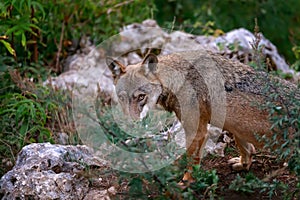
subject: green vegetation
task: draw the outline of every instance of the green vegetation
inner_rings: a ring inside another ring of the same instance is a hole
[[[66,133],[70,136],[69,143],[78,143],[76,135],[72,124],[70,99],[72,94],[68,92],[63,92],[56,89],[46,87],[22,77],[18,71],[14,70],[9,72],[3,72],[0,78],[1,82],[0,99],[1,104],[0,113],[0,143],[1,159],[9,159],[11,164],[15,162],[15,156],[21,149],[25,145],[36,142],[49,142],[54,143],[58,138],[58,133],[62,132]],[[3,174],[9,168],[13,166],[2,166],[0,173]]]
[[[171,29],[175,14],[175,29],[183,29],[194,34],[221,34],[220,30],[227,32],[233,29],[243,27],[253,31],[254,25],[254,18],[258,18],[258,25],[260,26],[263,33],[271,42],[275,44],[279,51],[287,60],[291,64],[295,62],[296,60],[292,51],[292,48],[300,45],[300,16],[298,9],[300,6],[300,1],[296,0],[285,1],[277,0],[265,0],[263,1],[251,0],[176,0],[178,1],[169,0],[167,5],[164,1],[156,0],[155,2],[158,8],[155,16],[160,25],[164,25]],[[174,15],[170,15],[170,13],[174,13]]]
[[[273,153],[277,158],[278,161],[286,161],[291,172],[293,172],[298,177],[296,190],[282,193],[286,195],[288,194],[297,196],[300,192],[300,172],[299,168],[300,160],[300,115],[299,111],[300,105],[300,96],[299,92],[300,84],[295,88],[290,88],[290,90],[285,89],[284,86],[270,76],[270,74],[276,77],[277,72],[268,72],[268,63],[262,55],[262,46],[259,46],[260,37],[258,25],[256,23],[255,30],[255,34],[256,38],[253,42],[252,46],[255,51],[255,62],[252,64],[256,70],[266,72],[264,76],[259,74],[257,78],[268,84],[265,85],[262,92],[265,94],[266,100],[263,104],[257,105],[261,109],[269,112],[269,118],[272,125],[271,128],[273,134],[271,139],[264,137],[257,139],[266,142],[265,148],[269,148],[274,149]],[[246,177],[244,186],[240,189],[251,189],[247,186],[262,188],[263,189],[269,188],[270,199],[275,186],[288,187],[281,182],[274,179],[275,182],[269,185],[250,175],[251,176]],[[233,189],[237,184],[242,182],[239,176],[232,185]],[[285,93],[279,92],[279,88],[285,91]],[[274,102],[278,102],[284,106],[279,106]],[[280,140],[284,140],[283,144],[278,143]]]
[[[61,72],[60,60],[68,55],[68,49],[70,46],[77,47],[79,38],[83,35],[90,36],[92,41],[97,43],[119,32],[120,28],[127,24],[146,19],[151,17],[151,12],[155,8],[151,2],[147,3],[140,1],[123,1],[119,0],[109,1],[48,1],[36,0],[38,1],[24,0],[19,1],[11,0],[6,0],[0,3],[0,43],[0,51],[2,55],[12,55],[16,61],[27,68],[34,63],[49,67],[55,72]],[[1,66],[7,63],[2,61]]]
[[[72,92],[63,92],[59,90],[42,86],[42,82],[50,75],[59,75],[62,71],[61,60],[77,51],[79,38],[86,35],[96,44],[117,33],[125,25],[151,18],[156,19],[161,26],[167,28],[181,29],[194,34],[202,34],[219,35],[234,28],[245,27],[252,31],[254,24],[254,18],[256,17],[264,35],[278,47],[281,54],[285,56],[293,69],[300,71],[300,17],[299,13],[300,1],[296,0],[287,1],[275,0],[258,1],[232,0],[228,1],[206,0],[201,1],[193,0],[166,1],[152,0],[148,1],[136,0],[79,1],[63,0],[52,1],[32,0],[5,0],[0,2],[0,142],[0,176],[11,168],[17,154],[24,145],[35,142],[57,142],[60,131],[69,135],[68,144],[80,144],[72,119],[72,113],[71,104]],[[174,198],[195,199],[204,198],[215,199],[223,188],[219,188],[220,180],[215,170],[205,171],[197,166],[192,170],[196,181],[188,187],[182,188],[177,185],[188,161],[182,158],[179,164],[149,173],[134,174],[120,173],[120,181],[128,181],[129,191],[126,197],[135,198],[169,199]],[[296,178],[295,189],[288,198],[298,197],[300,190],[299,178],[300,174],[300,115],[299,111],[300,103],[292,91],[284,97],[291,104],[281,108],[269,102],[283,98],[276,93],[268,97],[270,101],[263,105],[263,109],[268,109],[275,134],[273,140],[268,141],[269,146],[276,145],[277,134],[282,134],[287,142],[280,146],[275,153],[281,156],[278,158],[287,161],[291,172]],[[273,197],[275,191],[287,192],[288,185],[276,179],[268,180],[261,180],[252,174],[244,174],[236,177],[228,189],[244,193],[262,192],[268,194],[269,198]],[[137,152],[154,150],[157,140],[150,144],[147,140],[129,144],[124,143],[129,137],[113,124],[105,124],[111,116],[103,116],[100,113],[99,118],[112,143]],[[282,86],[274,84],[265,86],[277,88]],[[294,137],[288,137],[289,130],[293,132]],[[265,63],[257,62],[255,66],[261,65],[265,67]],[[235,154],[235,150],[229,149],[227,153]],[[259,62],[259,47],[257,47],[257,57]]]
[[[42,86],[41,83],[50,75],[55,75],[62,72],[61,60],[76,51],[80,37],[84,35],[89,36],[96,44],[117,33],[125,25],[150,18],[154,6],[151,2],[133,1],[124,1],[118,0],[102,2],[96,1],[66,1],[62,0],[56,1],[6,0],[0,2],[0,78],[1,82],[0,97],[1,102],[0,115],[1,138],[0,143],[1,159],[9,158],[14,164],[14,157],[24,145],[34,142],[55,142],[58,138],[57,133],[61,132],[66,133],[70,136],[69,143],[79,143],[71,116],[71,92],[68,93]],[[12,166],[1,166],[1,175]]]
[[[288,193],[287,189],[288,189],[287,185],[286,185],[281,182],[276,180],[276,179],[271,182],[271,183],[261,180],[251,173],[245,174],[245,178],[243,178],[239,175],[237,175],[236,179],[233,181],[229,187],[229,189],[231,189],[238,192],[248,193],[261,192],[259,193],[266,192],[267,192],[268,198],[271,199],[274,197],[276,190],[282,192],[282,193],[287,195]],[[292,196],[294,194],[290,194],[292,198]]]
[[[217,174],[215,170],[208,170],[206,171],[200,168],[200,166],[195,166],[193,170],[193,175],[195,178],[195,182],[190,185],[189,187],[178,184],[182,177],[182,173],[184,170],[188,161],[184,158],[175,165],[171,165],[156,171],[145,173],[136,174],[128,173],[121,173],[120,176],[121,177],[120,182],[128,182],[129,189],[129,193],[124,197],[143,199],[208,199],[213,199],[217,197],[216,190],[218,186],[218,178]]]
[[[298,83],[298,87],[294,88],[290,88],[290,90],[285,89],[279,82],[271,78],[270,75],[276,76],[278,74],[275,72],[266,73],[266,76],[259,76],[263,81],[267,83],[263,89],[264,94],[269,94],[270,90],[274,92],[270,95],[266,95],[266,102],[262,105],[260,105],[260,108],[269,112],[270,121],[272,124],[271,128],[274,134],[271,140],[268,140],[266,137],[261,139],[267,141],[266,147],[276,148],[275,154],[280,155],[279,159],[288,160],[289,162],[289,167],[293,168],[293,171],[300,175],[299,171],[300,157],[299,151],[300,143],[300,115],[299,111],[300,105],[300,99],[299,90],[300,86]],[[261,52],[263,47],[258,46],[260,38],[257,32],[256,34],[256,41],[253,42],[253,48],[256,52],[256,63],[254,63],[258,70],[267,72],[268,67],[268,63],[263,62],[264,58]],[[284,143],[278,147],[280,138],[284,139],[285,143]],[[279,88],[282,88],[286,92],[283,94],[279,92]],[[282,106],[278,106],[275,102],[280,102]],[[258,30],[257,26],[255,30]]]

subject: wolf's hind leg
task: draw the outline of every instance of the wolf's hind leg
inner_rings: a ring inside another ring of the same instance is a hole
[[[235,135],[235,139],[236,145],[238,148],[240,152],[240,157],[233,158],[229,160],[228,161],[229,164],[233,164],[232,165],[233,170],[237,171],[244,170],[249,170],[252,163],[253,155],[254,154],[256,153],[255,148],[252,144],[236,136]]]

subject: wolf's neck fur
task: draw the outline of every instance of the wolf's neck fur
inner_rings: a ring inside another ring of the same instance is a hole
[[[179,120],[180,118],[181,120],[180,106],[177,98],[175,94],[174,94],[168,89],[164,87],[163,88],[162,92],[157,101],[157,104],[161,105],[166,111],[170,112],[174,111]]]

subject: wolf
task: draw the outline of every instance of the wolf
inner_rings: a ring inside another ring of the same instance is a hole
[[[296,85],[281,79],[274,77],[274,80],[281,83],[284,87],[264,92],[263,89],[269,80],[268,75],[264,72],[259,72],[251,67],[236,61],[229,60],[217,54],[205,50],[203,51],[177,53],[169,55],[159,56],[150,53],[145,57],[141,63],[126,66],[111,57],[107,57],[106,62],[113,75],[115,86],[117,96],[124,113],[136,120],[146,117],[149,110],[160,107],[170,112],[175,112],[177,117],[181,122],[186,134],[186,138],[187,154],[193,158],[195,164],[199,164],[207,136],[207,128],[208,122],[232,133],[240,153],[240,157],[229,160],[234,170],[249,170],[251,165],[253,156],[256,152],[255,147],[262,148],[265,144],[256,138],[265,135],[268,137],[272,137],[271,124],[268,117],[268,110],[260,109],[258,105],[266,102],[266,97],[273,92],[277,92],[283,96],[286,92],[296,88]],[[188,171],[182,179],[188,181],[193,179]],[[275,102],[280,106],[284,102]]]

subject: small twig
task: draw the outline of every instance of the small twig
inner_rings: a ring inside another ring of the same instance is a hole
[[[14,155],[13,151],[10,145],[3,140],[1,138],[0,141],[1,142],[7,146],[10,150],[10,152],[15,163],[16,159]]]
[[[131,3],[135,0],[128,0],[130,1],[125,1],[117,4],[114,6],[112,7],[116,8],[120,7],[124,5],[126,5]]]
[[[155,181],[157,181],[162,188],[166,188],[165,187],[162,182],[161,182],[157,176],[157,175],[152,173],[152,175]],[[139,158],[139,159],[146,168],[146,169],[150,171],[150,170],[146,163],[145,163],[144,159]]]
[[[264,178],[263,177],[262,181],[267,182],[274,178],[275,177],[276,177],[285,171],[287,167],[285,166],[277,170],[273,171],[268,175]]]
[[[0,36],[0,40],[7,40],[8,38],[8,36],[4,35],[2,36]]]
[[[175,15],[172,22],[172,26],[170,32],[171,33],[174,29],[176,20],[176,16]]]
[[[117,136],[116,134],[112,132],[109,128],[106,127],[104,123],[99,120],[98,120],[93,117],[92,117],[90,113],[87,113],[87,117],[100,125],[102,129],[103,128],[105,131],[105,132],[112,136],[116,138]],[[129,148],[129,146],[125,143],[127,142],[125,142],[121,140],[122,141],[120,141],[122,145],[123,145],[127,148]]]
[[[205,199],[207,198],[205,198],[207,194],[210,190],[212,188],[216,186],[218,184],[212,184],[211,186],[207,187],[203,195],[203,199],[202,197],[203,200]]]
[[[126,5],[134,1],[135,0],[128,0],[130,1],[125,1],[117,4],[113,6],[111,7],[113,8],[109,8],[106,12],[106,14],[110,15],[109,14],[114,10],[112,9],[118,8],[124,5]],[[102,13],[99,13],[98,16],[102,15]]]
[[[60,63],[59,60],[62,49],[63,38],[65,26],[65,21],[63,21],[62,26],[60,38],[58,49],[57,55],[56,58],[56,64],[55,69],[58,73],[60,71],[59,66]]]
[[[38,29],[34,28],[31,28],[33,33],[37,33],[35,34],[30,34],[33,36],[31,36],[33,41],[35,42],[32,43],[33,49],[33,53],[31,57],[31,61],[32,60],[36,63],[38,59],[38,44],[37,44],[38,42],[37,41],[39,33]],[[35,16],[35,11],[33,6],[31,6],[31,20],[33,20]]]
[[[272,159],[276,159],[278,157],[276,156],[268,155],[260,154],[256,154],[255,157],[260,157]]]

